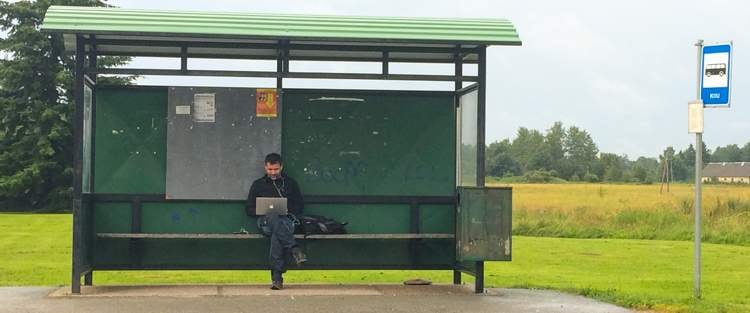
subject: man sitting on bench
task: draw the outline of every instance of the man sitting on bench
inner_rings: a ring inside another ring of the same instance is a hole
[[[246,207],[247,214],[251,216],[258,216],[258,223],[261,232],[265,235],[270,237],[270,259],[272,284],[270,289],[279,290],[283,288],[283,279],[282,275],[286,270],[286,261],[291,253],[297,266],[306,261],[306,257],[294,239],[295,216],[302,213],[304,206],[302,195],[297,182],[283,173],[283,162],[281,156],[275,152],[265,156],[265,169],[266,175],[254,181],[249,191]],[[257,211],[256,202],[257,198],[270,198],[286,198],[288,213],[279,215],[271,213],[260,216],[258,211],[266,212],[267,207]]]

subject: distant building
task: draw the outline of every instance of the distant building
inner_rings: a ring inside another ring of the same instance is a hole
[[[750,184],[750,162],[721,162],[719,163],[708,163],[703,170],[702,177],[702,182],[736,183],[743,183]]]

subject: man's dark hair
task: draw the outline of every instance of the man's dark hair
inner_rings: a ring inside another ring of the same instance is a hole
[[[269,153],[265,158],[265,163],[270,164],[283,164],[282,158],[280,154],[276,153]]]

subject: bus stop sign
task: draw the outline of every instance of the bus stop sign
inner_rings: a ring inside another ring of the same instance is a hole
[[[729,107],[730,101],[730,93],[731,69],[730,65],[732,48],[732,43],[730,42],[703,46],[702,55],[701,97],[705,107]]]

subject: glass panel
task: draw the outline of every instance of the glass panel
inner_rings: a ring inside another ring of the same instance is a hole
[[[91,173],[91,115],[93,94],[92,90],[89,86],[84,84],[84,101],[83,124],[83,143],[82,176],[82,192],[87,193],[91,191],[90,177]]]
[[[458,175],[459,179],[458,186],[476,186],[477,178],[477,117],[478,91],[475,90],[460,97],[459,102],[459,113],[460,117],[459,122],[459,141],[457,149],[458,155],[457,159]]]

